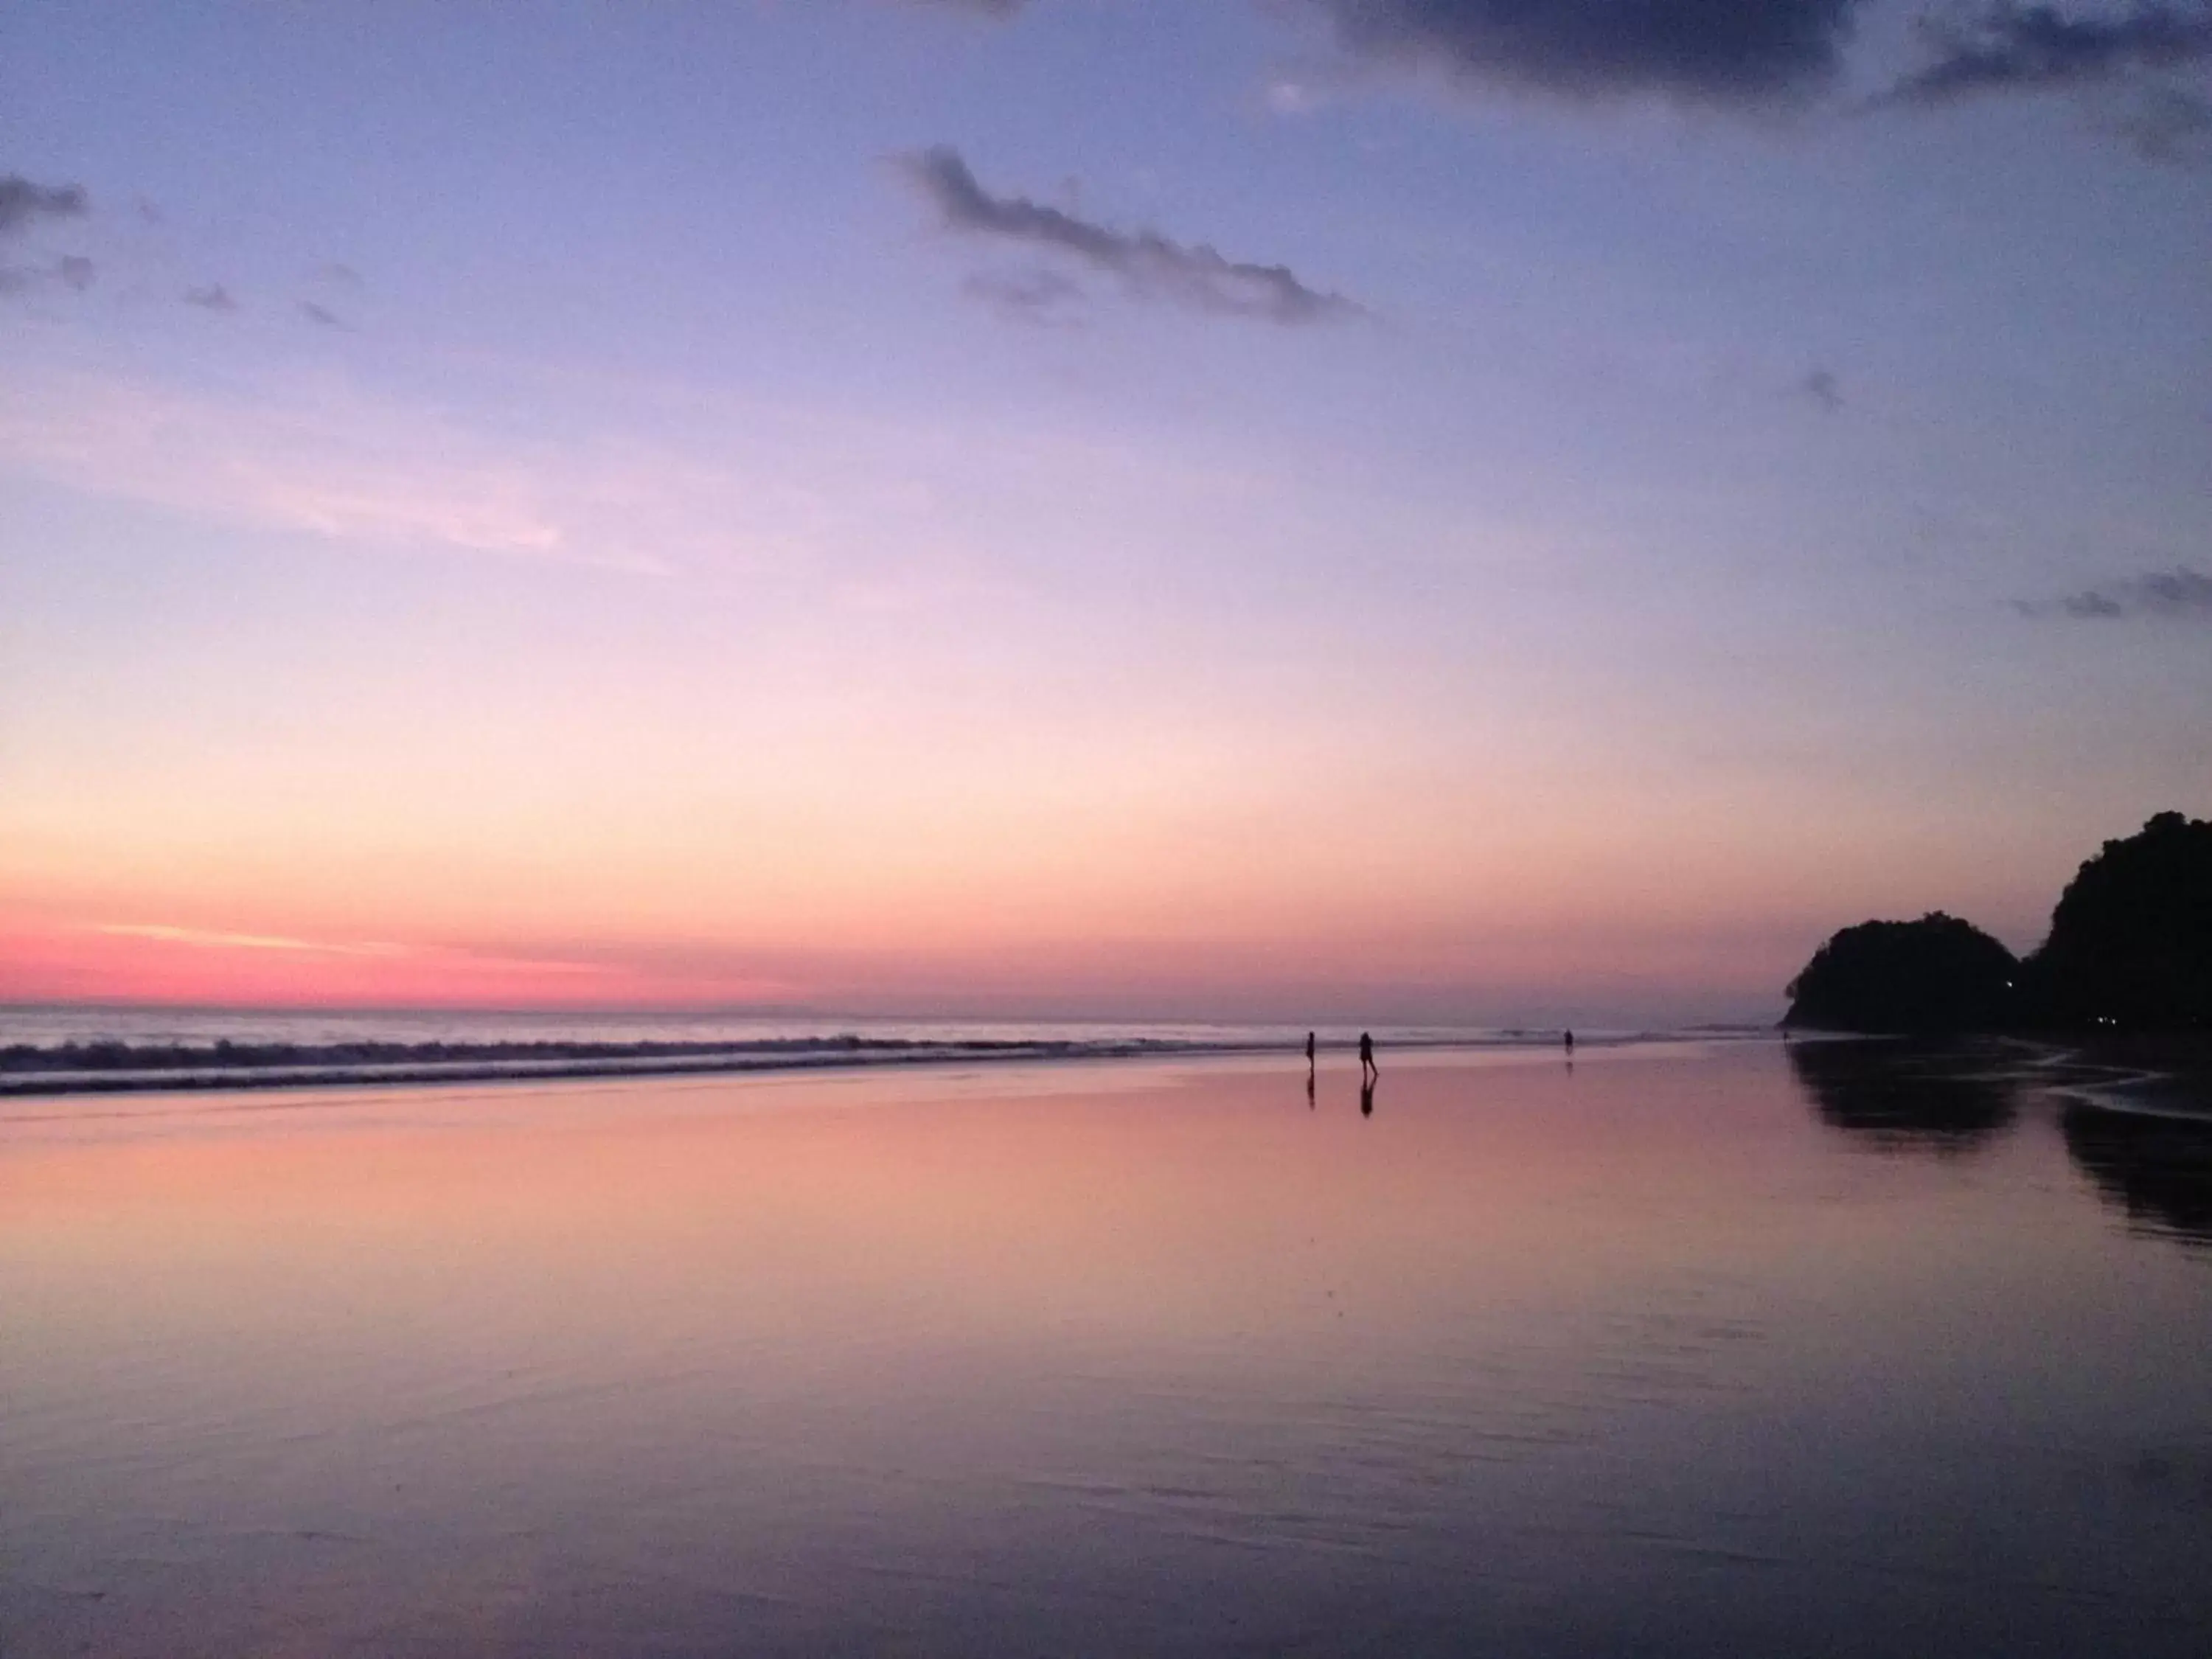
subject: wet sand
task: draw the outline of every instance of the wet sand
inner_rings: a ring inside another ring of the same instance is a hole
[[[1766,1043],[1548,1054],[1389,1055],[1366,1115],[1352,1067],[1248,1058],[427,1090],[9,1102],[0,1107],[0,1654],[781,1653],[2202,1654],[2212,1629],[2212,1212],[2183,1170],[2203,1134],[2146,1151],[2011,1053]]]
[[[2052,1062],[2076,1091],[2100,1104],[2118,1109],[2197,1115],[2212,1119],[2212,1036],[2197,1036],[2106,1037],[2055,1045]]]

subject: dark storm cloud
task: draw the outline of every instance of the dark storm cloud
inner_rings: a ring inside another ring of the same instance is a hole
[[[222,283],[211,283],[204,286],[187,289],[182,296],[185,303],[206,310],[226,313],[238,310],[238,303]]]
[[[2023,601],[2016,606],[2024,615],[2094,621],[2148,617],[2185,620],[2212,623],[2212,577],[2182,565],[2168,571],[2154,571],[2048,601]]]
[[[12,234],[42,219],[63,219],[83,216],[88,209],[88,196],[81,185],[40,185],[14,173],[0,177],[0,238]]]
[[[2169,5],[2153,3],[2111,15],[2073,17],[2047,5],[1999,5],[1977,17],[1924,21],[1922,32],[1936,50],[1934,60],[1881,95],[1878,103],[1929,108],[1986,94],[2073,87],[2141,71],[2170,70],[2212,58],[2212,3]]]
[[[1582,99],[1654,94],[1688,102],[1739,106],[1775,103],[1816,91],[1834,76],[1862,0],[1299,0],[1328,16],[1340,45],[1354,55],[1435,69],[1454,78],[1521,86]]]
[[[1290,325],[1363,315],[1363,307],[1340,295],[1310,288],[1284,265],[1231,261],[1205,244],[1182,245],[1151,230],[1122,232],[1018,196],[994,197],[981,185],[960,155],[946,146],[903,159],[906,172],[951,230],[1054,252],[1084,262],[1117,276],[1131,292],[1218,313],[1259,318]]]

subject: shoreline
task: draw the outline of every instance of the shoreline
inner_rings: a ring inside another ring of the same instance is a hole
[[[1203,1057],[1285,1052],[1276,1045],[1138,1041],[1100,1043],[1066,1042],[940,1044],[827,1040],[819,1042],[758,1045],[611,1045],[617,1052],[543,1054],[559,1044],[486,1044],[506,1052],[450,1059],[314,1060],[0,1071],[0,1098],[50,1098],[72,1096],[354,1087],[400,1087],[505,1081],[556,1081],[612,1077],[665,1077],[1115,1059]],[[446,1045],[398,1045],[431,1049]]]
[[[2077,1103],[2098,1111],[2148,1117],[2212,1121],[2212,1038],[2186,1034],[2179,1036],[2094,1036],[2069,1042],[2055,1038],[2043,1040],[2051,1052],[2052,1087]]]
[[[451,1084],[556,1081],[610,1078],[734,1075],[1149,1059],[1188,1060],[1270,1055],[1303,1060],[1303,1043],[1146,1038],[944,1042],[840,1036],[740,1043],[589,1043],[389,1044],[185,1049],[110,1044],[70,1065],[35,1064],[62,1058],[66,1050],[0,1050],[0,1099],[301,1089],[428,1086]],[[1555,1036],[1530,1035],[1396,1040],[1388,1050],[1402,1054],[1454,1051],[1542,1054],[1557,1051]],[[1646,1042],[1681,1040],[1744,1041],[1745,1035],[1648,1031],[1590,1036],[1583,1045],[1592,1052]],[[1323,1054],[1349,1054],[1354,1045],[1342,1040],[1321,1043]]]
[[[289,1090],[416,1088],[445,1085],[885,1070],[1098,1060],[1206,1059],[1273,1055],[1303,1058],[1302,1043],[1135,1037],[959,1041],[836,1036],[733,1042],[556,1042],[140,1045],[113,1043],[0,1048],[0,1100]],[[1994,1042],[2023,1053],[2021,1076],[2092,1110],[2143,1116],[2212,1120],[2212,1041],[2199,1036],[2071,1038],[2057,1035],[1995,1037]],[[1468,1036],[1392,1041],[1393,1052],[1553,1053],[1558,1044],[1551,1035],[1516,1031],[1483,1038]],[[1669,1041],[1745,1042],[1767,1033],[1706,1030],[1592,1033],[1580,1045],[1590,1052]],[[1800,1032],[1798,1041],[1929,1044],[1929,1039],[1860,1034]],[[1324,1054],[1349,1053],[1354,1045],[1343,1039],[1319,1045]]]
[[[1784,1031],[1786,1039],[1801,1045],[1835,1042],[1901,1046],[1923,1054],[1995,1056],[2008,1049],[2021,1055],[2016,1080],[2034,1084],[2084,1106],[2109,1113],[2212,1120],[2212,1037],[2195,1033],[2115,1035],[2003,1031],[1938,1036],[1906,1033],[1867,1033],[1799,1028]]]

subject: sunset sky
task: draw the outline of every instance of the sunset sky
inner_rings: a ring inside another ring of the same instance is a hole
[[[862,1012],[1507,1020],[1771,1016],[1786,979],[1835,927],[1942,907],[2027,948],[2078,861],[2160,809],[2212,811],[2212,0],[2007,10],[1865,0],[763,0],[721,4],[13,3],[0,40],[0,1000],[800,1006]]]

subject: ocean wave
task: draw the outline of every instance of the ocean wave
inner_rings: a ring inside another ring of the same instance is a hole
[[[422,1042],[143,1044],[100,1042],[0,1048],[0,1094],[109,1092],[155,1090],[489,1080],[501,1079],[781,1070],[820,1067],[1066,1060],[1258,1052],[1280,1045],[1144,1038],[945,1041],[839,1035],[727,1042]]]

